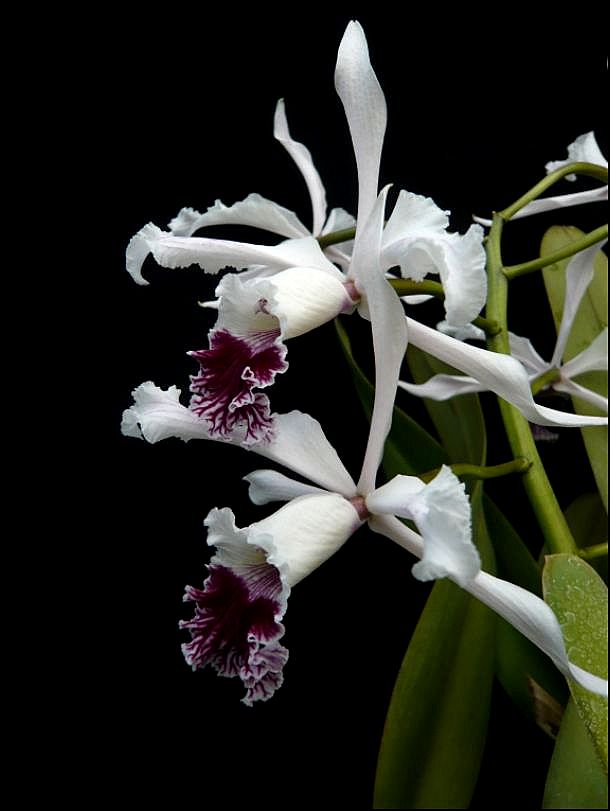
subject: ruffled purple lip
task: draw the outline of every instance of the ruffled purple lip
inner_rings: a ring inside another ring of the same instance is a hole
[[[269,699],[283,682],[282,669],[288,658],[288,650],[279,643],[285,629],[278,620],[282,587],[278,570],[268,564],[248,567],[248,574],[239,574],[225,566],[212,564],[203,591],[191,586],[186,587],[184,600],[196,603],[194,619],[180,621],[180,628],[190,630],[192,640],[181,647],[187,662],[195,670],[211,664],[221,676],[239,676],[247,690],[243,702],[250,707],[254,701]]]
[[[190,389],[193,394],[190,407],[196,414],[209,422],[211,434],[227,438],[237,427],[246,426],[245,441],[252,442],[270,438],[272,426],[268,396],[252,390],[271,385],[277,373],[282,373],[289,367],[285,360],[286,348],[278,341],[279,329],[246,337],[238,337],[223,328],[212,332],[210,336],[210,348],[189,353],[200,363],[200,374],[191,377]]]

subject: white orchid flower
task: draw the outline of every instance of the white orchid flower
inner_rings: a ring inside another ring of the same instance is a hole
[[[366,317],[368,304],[361,298],[359,240],[324,250],[293,213],[256,194],[228,208],[219,201],[204,214],[184,208],[170,224],[170,233],[148,223],[131,241],[127,250],[127,269],[138,283],[146,284],[141,271],[148,252],[164,267],[177,268],[197,264],[210,274],[230,266],[246,271],[226,275],[216,289],[217,301],[206,304],[219,310],[218,320],[209,334],[209,348],[191,353],[201,366],[198,374],[192,377],[192,408],[197,415],[208,422],[210,430],[227,439],[244,424],[249,425],[244,442],[254,442],[271,434],[271,417],[268,397],[259,390],[272,384],[276,375],[287,369],[285,340],[304,333],[356,307]],[[448,217],[429,199],[402,192],[384,231],[379,270],[381,274],[398,265],[403,276],[419,280],[429,272],[439,272],[444,283],[448,330],[468,331],[487,296],[481,226],[473,226],[465,236],[447,233]],[[344,105],[355,152],[359,180],[358,231],[363,228],[377,198],[379,169],[387,115],[384,95],[370,62],[365,35],[359,23],[351,22],[339,47],[335,77],[336,89]],[[307,147],[291,138],[282,100],[276,108],[274,134],[291,155],[307,183],[313,208],[313,235],[352,225],[354,220],[337,208],[327,218],[325,190]],[[191,236],[195,231],[205,226],[231,223],[261,227],[286,238],[280,245],[263,245]],[[330,259],[339,262],[342,271]]]
[[[584,204],[606,201],[608,197],[608,184],[588,190],[572,193],[545,197],[537,199],[527,204],[512,216],[513,220],[552,210],[571,207]],[[567,159],[547,162],[545,167],[548,174],[574,162],[585,162],[608,168],[608,163],[598,145],[593,132],[588,132],[580,136],[568,146],[568,154]],[[475,216],[473,219],[478,223],[488,227],[492,225],[492,220]],[[567,181],[575,181],[577,177],[574,173],[564,176]]]
[[[566,363],[561,362],[580,302],[593,277],[595,256],[601,246],[597,244],[574,255],[566,270],[566,291],[562,319],[553,355],[549,363],[543,360],[527,339],[510,334],[511,356],[503,355],[474,347],[463,345],[409,320],[410,341],[466,373],[468,376],[440,374],[419,385],[400,381],[399,386],[413,395],[442,401],[457,395],[491,390],[516,406],[529,421],[537,425],[579,427],[590,425],[607,425],[607,417],[584,416],[565,413],[539,405],[534,401],[531,390],[531,383],[554,368],[558,378],[548,384],[549,388],[576,396],[608,412],[608,399],[574,382],[573,378],[585,372],[608,369],[607,348],[607,328],[603,330],[587,348]]]

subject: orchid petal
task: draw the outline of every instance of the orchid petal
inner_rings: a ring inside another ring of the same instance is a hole
[[[553,389],[557,391],[565,393],[587,402],[596,407],[608,413],[608,398],[578,384],[571,380],[566,380],[553,384]]]
[[[552,367],[552,364],[544,360],[538,353],[528,339],[509,332],[509,343],[511,355],[524,365],[528,372],[538,375],[546,371]]]
[[[355,496],[357,491],[353,480],[345,468],[337,453],[326,437],[318,421],[307,414],[295,411],[285,414],[274,414],[274,435],[270,442],[256,445],[250,448],[259,454],[280,464],[319,486],[348,498]]]
[[[390,428],[397,383],[400,369],[407,345],[407,331],[401,303],[382,273],[379,263],[381,238],[388,186],[380,193],[374,208],[357,244],[352,263],[352,272],[359,288],[364,295],[371,322],[375,360],[375,397],[367,446],[358,488],[369,493],[374,487],[376,473],[382,457],[385,440]]]
[[[551,658],[559,670],[567,677],[572,678],[588,690],[601,695],[608,695],[608,681],[583,670],[569,661],[559,623],[552,609],[539,597],[518,586],[481,571],[471,583],[465,585],[466,590],[501,616]]]
[[[589,346],[561,367],[561,372],[562,378],[573,378],[583,373],[591,371],[607,371],[608,367],[608,327],[599,333]]]
[[[608,165],[607,161],[604,157],[598,145],[593,132],[591,131],[577,137],[568,147],[568,157],[563,160],[548,162],[545,166],[547,174],[572,163],[577,162],[586,162],[607,167]],[[573,174],[565,176],[567,180],[575,180],[577,176]]]
[[[390,514],[404,517],[413,518],[408,506],[412,498],[423,490],[426,486],[422,480],[415,476],[408,476],[399,474],[383,485],[366,496],[366,507],[373,514]]]
[[[382,145],[386,127],[387,115],[385,98],[370,62],[366,37],[359,22],[351,21],[347,27],[339,47],[335,75],[335,87],[344,107],[354,148],[359,181],[358,228],[362,228],[374,206],[377,194]]]
[[[408,509],[423,539],[424,547],[422,560],[413,566],[412,573],[417,579],[425,581],[442,577],[449,576],[462,587],[473,578],[480,569],[480,557],[472,541],[471,514],[469,501],[465,491],[465,486],[448,467],[443,465],[436,477],[409,502]]]
[[[410,294],[408,295],[400,296],[401,301],[409,305],[418,305],[426,302],[431,300],[435,298],[434,296],[426,294]]]
[[[485,340],[485,331],[471,323],[466,324],[462,326],[455,326],[446,320],[436,323],[436,329],[444,334],[461,341],[470,340]]]
[[[604,185],[591,189],[575,193],[540,198],[529,203],[512,216],[512,220],[534,215],[543,212],[586,204],[604,201],[608,199],[608,186]],[[493,221],[479,218],[474,219],[484,225],[491,225]]]
[[[591,425],[607,425],[607,418],[577,415],[563,412],[537,404],[532,397],[528,375],[522,364],[510,356],[476,347],[457,341],[407,317],[410,342],[477,380],[487,390],[491,390],[515,406],[531,422],[539,425],[576,427]]]
[[[134,405],[124,411],[121,426],[122,435],[139,438],[143,438],[152,443],[171,437],[176,437],[186,441],[193,439],[211,439],[207,423],[179,402],[180,391],[175,385],[163,391],[153,383],[149,381],[140,385],[133,391]]]
[[[556,344],[550,366],[558,367],[561,363],[567,342],[581,301],[594,275],[594,261],[598,252],[606,240],[604,238],[602,245],[598,243],[574,255],[567,266],[565,275],[566,283],[565,296],[561,324],[559,330]]]
[[[323,235],[337,231],[350,229],[355,227],[356,223],[355,217],[342,208],[333,208],[330,212],[321,233]],[[345,245],[349,242],[337,243],[338,244]],[[353,243],[353,240],[348,241]]]
[[[171,268],[181,268],[197,264],[208,273],[215,273],[227,267],[241,268],[256,265],[263,265],[278,270],[299,266],[312,267],[335,274],[339,272],[323,254],[318,242],[312,237],[306,237],[288,240],[275,246],[269,246],[215,239],[196,237],[177,237],[160,232],[155,239],[149,242],[150,250],[160,266]]]
[[[420,384],[413,384],[402,381],[398,381],[398,386],[409,393],[416,396],[441,401],[464,394],[481,392],[486,390],[485,386],[481,385],[478,381],[471,377],[455,375],[439,374],[432,377],[424,383]]]
[[[267,560],[279,570],[283,581],[291,587],[308,575],[334,554],[362,523],[356,510],[348,500],[335,493],[304,495],[293,500],[268,517],[250,526],[249,542],[263,549],[267,554]]]
[[[326,217],[326,197],[325,190],[320,177],[314,165],[311,154],[303,144],[292,139],[289,130],[285,110],[284,100],[280,99],[277,104],[274,119],[274,137],[282,144],[296,164],[306,183],[310,196],[313,214],[313,227],[312,232],[316,237],[320,233]]]
[[[384,258],[387,258],[387,267],[400,264],[400,245],[421,236],[438,235],[446,231],[449,225],[449,216],[450,212],[440,209],[431,198],[409,192],[405,190],[400,190],[393,210],[384,229],[383,238],[383,246]],[[405,267],[404,274],[406,278],[415,278],[409,274],[409,268]]]
[[[174,236],[191,237],[199,228],[217,225],[238,225],[254,227],[272,232],[288,238],[298,238],[310,235],[308,230],[293,212],[253,192],[248,197],[229,206],[224,205],[220,200],[216,200],[213,206],[209,207],[205,213],[201,213],[191,208],[183,208],[169,224],[169,228]]]
[[[273,470],[256,470],[243,478],[249,483],[249,497],[254,504],[261,505],[276,501],[287,501],[304,495],[317,494],[327,492],[320,488],[299,482]]]

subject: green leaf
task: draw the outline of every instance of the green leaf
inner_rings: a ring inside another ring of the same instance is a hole
[[[468,808],[477,779],[486,735],[493,674],[493,637],[495,618],[490,611],[449,581],[443,580],[435,584],[410,642],[396,682],[387,717],[378,761],[373,808]],[[482,510],[478,509],[475,521],[475,537],[485,558],[492,554],[486,533]]]
[[[566,361],[583,351],[608,324],[608,291],[607,287],[608,271],[607,257],[601,250],[596,256],[594,277],[581,303],[568,340],[564,357]],[[587,453],[606,512],[608,511],[608,430],[606,426],[581,428]],[[543,276],[552,313],[557,330],[561,321],[565,296],[565,270],[570,260],[566,259],[543,269]],[[545,256],[584,236],[584,232],[569,226],[554,226],[547,231],[543,238],[541,246],[541,256]],[[597,371],[579,375],[576,382],[604,396],[608,395],[608,372]],[[572,398],[575,411],[580,414],[603,415],[602,411],[577,398]]]
[[[600,495],[596,492],[583,494],[573,501],[565,511],[565,516],[571,531],[577,544],[581,548],[603,543],[608,540],[608,520]],[[608,577],[608,556],[590,560],[590,564],[607,583]]]
[[[579,557],[565,554],[547,556],[543,572],[543,588],[544,598],[556,615],[560,623],[567,651],[572,662],[594,674],[607,678],[608,667],[607,662],[608,648],[607,587],[592,567]],[[591,738],[598,756],[606,773],[608,766],[608,700],[592,694],[569,679],[570,690],[575,700],[578,711]]]
[[[548,773],[544,793],[543,808],[604,809],[608,808],[608,790],[607,779],[597,756],[590,737],[579,715],[573,699],[570,699],[563,717]]]

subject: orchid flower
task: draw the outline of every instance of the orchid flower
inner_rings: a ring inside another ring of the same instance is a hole
[[[338,315],[358,309],[365,317],[367,311],[358,286],[358,236],[353,243],[323,249],[293,213],[258,195],[252,195],[228,208],[219,201],[204,214],[184,208],[170,224],[171,232],[165,232],[150,223],[133,237],[127,249],[127,268],[137,283],[146,284],[141,268],[148,252],[164,267],[176,268],[197,264],[210,274],[227,267],[246,268],[244,272],[227,274],[216,288],[217,301],[206,304],[218,309],[218,320],[209,334],[209,348],[190,353],[200,364],[200,372],[192,377],[192,408],[220,438],[228,439],[245,422],[248,426],[245,442],[254,442],[271,434],[270,400],[259,390],[272,384],[276,375],[287,370],[285,341],[319,326]],[[447,232],[448,216],[429,199],[402,191],[383,233],[379,273],[383,274],[396,265],[404,277],[420,280],[429,272],[439,272],[444,283],[447,330],[468,330],[487,297],[482,228],[474,224],[464,236]],[[385,99],[370,62],[365,35],[359,23],[348,24],[338,52],[335,85],[345,109],[357,163],[359,186],[357,230],[363,227],[377,196],[380,160],[387,119]],[[295,161],[309,189],[313,212],[313,235],[354,223],[344,211],[335,208],[326,220],[326,194],[307,147],[291,138],[282,99],[276,108],[274,134]],[[260,227],[287,238],[278,245],[270,246],[191,236],[195,230],[205,226],[231,223]],[[343,266],[340,271],[331,259]]]
[[[410,393],[435,400],[446,400],[455,395],[491,390],[516,406],[529,421],[538,425],[557,426],[607,425],[607,418],[567,414],[537,404],[532,397],[531,383],[555,368],[558,376],[548,384],[548,388],[576,396],[608,412],[608,399],[574,382],[573,378],[586,372],[597,370],[607,370],[607,328],[603,330],[587,348],[566,363],[561,362],[580,302],[593,277],[595,256],[601,245],[597,244],[573,256],[566,270],[566,291],[563,314],[553,355],[549,363],[543,360],[527,339],[510,333],[511,357],[489,352],[483,349],[450,343],[451,339],[431,335],[431,330],[409,321],[409,335],[412,343],[429,349],[433,342],[432,353],[472,376],[439,374],[420,385],[399,381],[399,386]]]
[[[585,191],[545,197],[534,200],[526,205],[512,216],[512,220],[548,211],[584,204],[604,201],[608,199],[608,184]],[[574,162],[583,162],[590,163],[607,168],[608,164],[598,145],[593,132],[588,132],[578,137],[568,147],[568,155],[566,159],[547,162],[545,167],[548,174]],[[475,216],[473,219],[478,223],[488,227],[492,225],[492,220]],[[567,181],[576,181],[576,174],[565,175]]]

